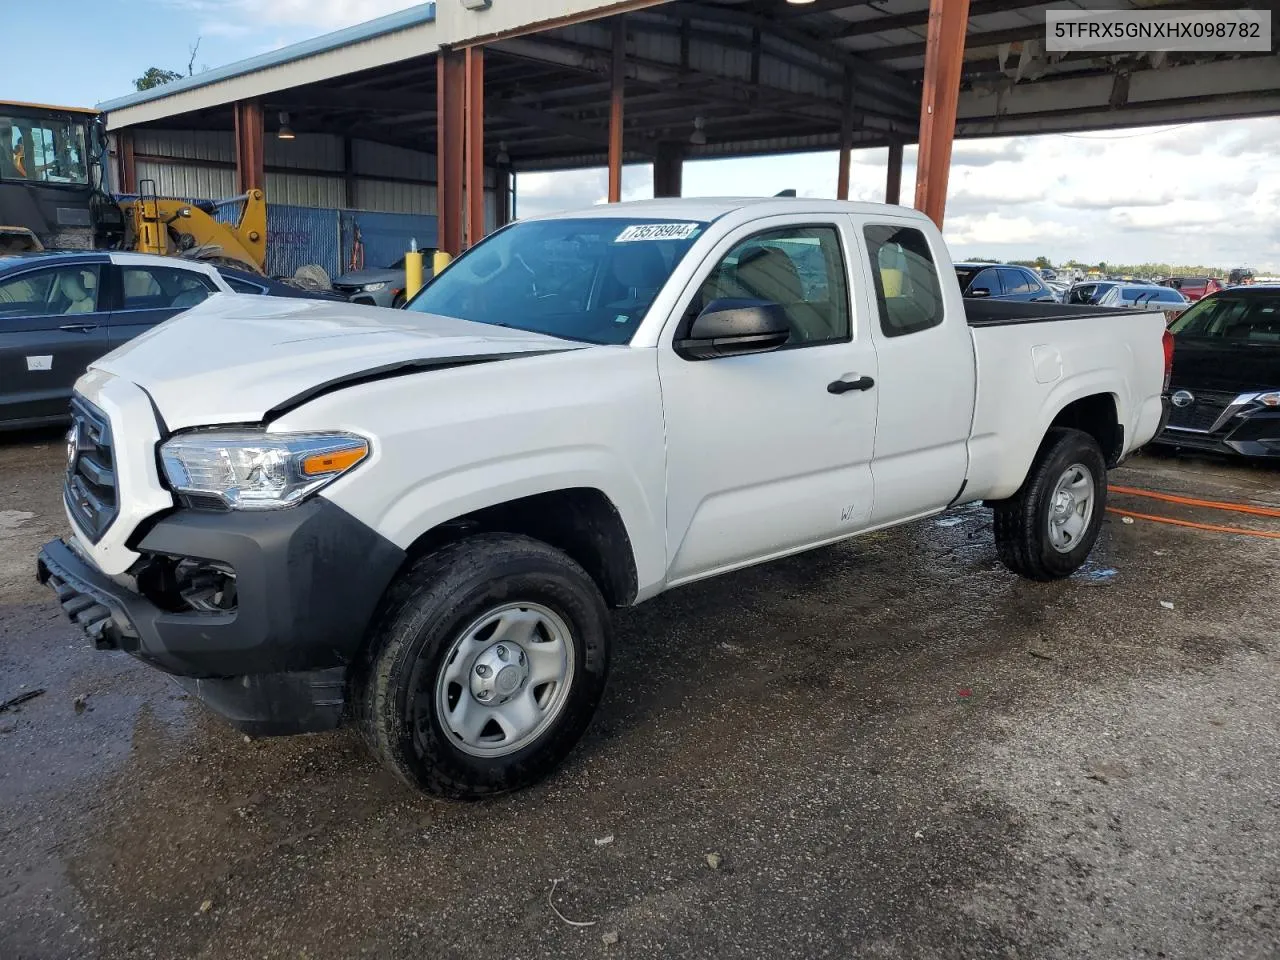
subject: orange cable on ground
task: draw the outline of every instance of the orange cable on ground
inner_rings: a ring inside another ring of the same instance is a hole
[[[1280,518],[1280,509],[1262,507],[1218,501],[1204,500],[1111,484],[1108,488],[1110,492],[1136,496],[1184,505],[1201,507],[1260,516]]]
[[[1107,512],[1129,517],[1214,532],[1236,534],[1271,539],[1280,539],[1280,532],[1258,531],[1235,527],[1200,523],[1134,512],[1111,507],[1106,507]]]

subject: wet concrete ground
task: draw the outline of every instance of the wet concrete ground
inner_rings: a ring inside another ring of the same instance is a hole
[[[450,805],[418,796],[382,773],[351,733],[249,742],[208,714],[165,678],[122,655],[93,652],[31,579],[34,549],[64,528],[59,503],[61,444],[56,434],[0,439],[0,701],[33,687],[47,692],[0,717],[0,958],[486,957],[1273,958],[1280,946],[1280,542],[1110,517],[1090,567],[1063,584],[1033,585],[1004,572],[993,555],[988,514],[979,507],[676,591],[621,615],[614,677],[599,719],[565,769],[537,789],[482,804]],[[1280,471],[1214,462],[1140,458],[1114,476],[1114,483],[1280,507]],[[1280,521],[1115,497],[1113,504],[1166,516],[1277,531]]]

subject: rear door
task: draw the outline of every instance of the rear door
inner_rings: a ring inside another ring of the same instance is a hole
[[[875,494],[871,523],[877,526],[940,510],[960,494],[968,469],[968,448],[975,398],[975,355],[962,301],[940,283],[951,276],[945,249],[932,250],[928,237],[913,221],[872,221],[860,227],[865,250],[862,260],[871,282],[864,284],[878,364],[878,414],[872,466]]]
[[[199,304],[218,289],[213,280],[202,271],[178,266],[165,266],[139,263],[119,262],[113,265],[116,297],[110,320],[109,339],[112,346],[116,346],[182,312]]]
[[[53,420],[67,415],[72,386],[90,363],[108,351],[108,315],[100,309],[101,279],[105,269],[105,261],[78,261],[11,272],[0,279],[0,422]]]

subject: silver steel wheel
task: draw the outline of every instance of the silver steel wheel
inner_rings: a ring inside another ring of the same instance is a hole
[[[1093,474],[1089,468],[1079,463],[1074,463],[1064,471],[1051,496],[1048,520],[1048,533],[1051,546],[1059,553],[1069,553],[1079,545],[1091,522],[1096,500],[1096,488]]]
[[[543,734],[563,709],[574,677],[575,661],[574,637],[563,619],[548,608],[533,603],[512,603],[491,609],[462,631],[448,650],[436,681],[435,700],[438,717],[457,748],[476,757],[501,757],[522,749]]]

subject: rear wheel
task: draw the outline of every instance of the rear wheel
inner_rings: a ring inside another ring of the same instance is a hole
[[[450,798],[476,798],[528,786],[550,772],[567,756],[589,724],[601,697],[608,671],[611,624],[606,604],[592,579],[567,555],[531,538],[488,533],[453,544],[415,563],[391,590],[355,694],[364,735],[382,761],[410,784]]]
[[[1068,577],[1086,561],[1098,537],[1105,509],[1107,486],[1106,462],[1095,438],[1076,429],[1056,428],[1050,431],[1035,458],[1024,484],[1012,498],[994,504],[994,526],[997,551],[1003,563],[1014,572],[1033,580],[1046,581]]]

